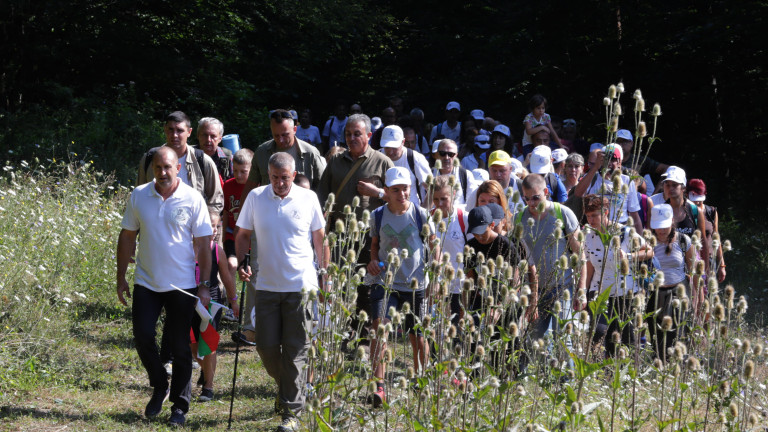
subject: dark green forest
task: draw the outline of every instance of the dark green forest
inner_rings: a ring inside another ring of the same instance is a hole
[[[516,129],[527,111],[526,102],[533,93],[546,94],[552,115],[578,119],[583,137],[601,142],[605,136],[602,100],[609,85],[623,80],[629,93],[623,100],[630,105],[632,91],[639,87],[648,103],[660,102],[663,112],[652,157],[684,167],[690,177],[704,178],[723,217],[758,220],[767,206],[754,203],[768,156],[764,140],[768,89],[765,22],[768,12],[767,1],[694,1],[578,0],[566,2],[452,1],[345,1],[199,0],[190,2],[111,0],[35,1],[5,0],[0,21],[0,141],[6,160],[61,157],[93,161],[101,170],[114,171],[121,182],[130,182],[140,153],[162,141],[160,121],[168,111],[182,109],[194,119],[207,114],[222,119],[228,133],[239,133],[243,143],[252,147],[268,137],[267,110],[280,107],[313,108],[317,126],[330,114],[336,99],[360,103],[366,113],[377,116],[392,95],[402,96],[408,109],[417,105],[426,111],[428,121],[440,121],[446,101],[458,100],[466,111],[476,107]],[[633,129],[631,114],[621,124]]]

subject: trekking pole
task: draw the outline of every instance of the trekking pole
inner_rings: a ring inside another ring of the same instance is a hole
[[[236,341],[236,352],[232,384],[230,407],[228,425],[227,430],[231,429],[232,416],[236,382],[238,361],[239,355],[239,349],[241,344],[246,342]],[[238,334],[242,334],[242,322],[244,311],[244,302],[246,286],[247,282],[243,281],[241,291],[239,302],[240,313],[238,317]],[[250,263],[250,255],[246,253],[244,260],[244,268],[248,268]],[[247,343],[250,345],[256,345],[253,343]]]

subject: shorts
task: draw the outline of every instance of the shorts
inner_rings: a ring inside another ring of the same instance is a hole
[[[223,244],[224,251],[227,258],[234,257],[236,257],[235,243],[234,240],[226,239]]]
[[[408,332],[414,331],[415,320],[414,313],[421,318],[425,316],[426,303],[424,300],[425,290],[409,291],[411,292],[392,290],[387,291],[382,285],[373,285],[370,296],[371,304],[370,313],[372,321],[384,317],[391,319],[388,313],[390,307],[394,307],[398,311],[402,309],[403,304],[407,303],[411,303],[411,312],[405,318],[405,324],[404,329]],[[420,331],[415,331],[416,334],[420,334]]]

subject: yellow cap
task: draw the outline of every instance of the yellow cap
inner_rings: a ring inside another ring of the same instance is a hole
[[[509,154],[502,150],[498,150],[491,153],[489,158],[488,166],[495,165],[509,165],[512,159]]]

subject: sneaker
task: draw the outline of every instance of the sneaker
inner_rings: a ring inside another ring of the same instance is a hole
[[[145,417],[150,418],[157,416],[162,410],[162,404],[168,399],[169,393],[169,388],[167,387],[164,389],[154,389],[152,396],[145,408]]]
[[[278,394],[275,398],[274,405],[274,413],[277,414],[282,414],[283,410],[282,404],[280,398]]]
[[[212,389],[203,388],[200,395],[198,399],[198,401],[203,402],[205,402],[213,400],[214,396],[213,391]]]
[[[169,361],[163,364],[164,367],[168,378],[171,378],[173,369],[172,368],[172,363],[173,362]]]
[[[386,402],[386,394],[383,386],[379,386],[375,392],[368,396],[367,402],[371,404],[373,408],[377,408]]]
[[[172,427],[180,427],[184,426],[186,418],[185,413],[180,409],[177,408],[172,410],[172,412],[168,422],[168,425]]]
[[[227,309],[225,313],[221,315],[221,320],[232,322],[238,322],[238,320],[234,315],[232,309]]]
[[[203,371],[201,371],[199,378],[197,382],[198,387],[199,386],[203,386],[205,384],[205,380]]]
[[[255,340],[255,331],[247,330],[242,332],[233,332],[232,337],[233,342],[241,345],[254,346],[256,345]]]
[[[283,417],[281,425],[277,427],[277,432],[286,432],[299,431],[301,426],[299,421],[297,417],[293,416],[287,416]]]
[[[307,382],[306,385],[306,398],[309,399],[313,398],[315,394],[315,389],[312,383]]]

